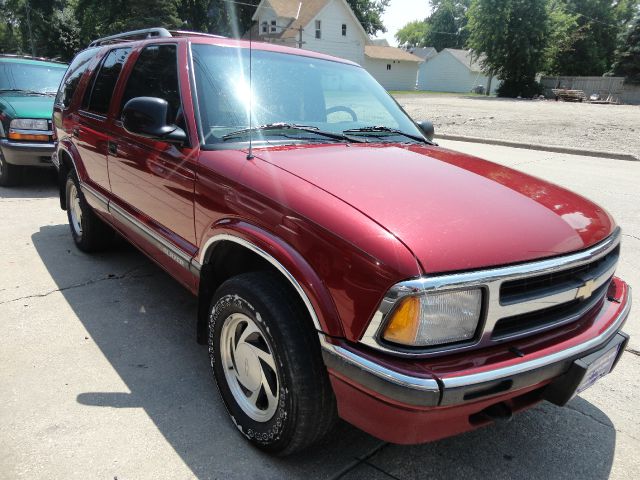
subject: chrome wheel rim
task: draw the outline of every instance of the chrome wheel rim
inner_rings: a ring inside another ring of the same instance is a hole
[[[0,177],[4,176],[3,175],[4,169],[4,157],[3,159],[1,152],[0,154]]]
[[[270,420],[277,410],[279,399],[279,376],[272,348],[257,324],[249,317],[241,313],[234,313],[226,318],[222,327],[220,339],[220,353],[226,381],[236,402],[247,416],[258,422],[266,422]]]
[[[80,203],[80,200],[76,186],[72,184],[69,190],[69,195],[68,206],[70,214],[71,220],[71,225],[74,231],[78,236],[82,236],[82,211]]]

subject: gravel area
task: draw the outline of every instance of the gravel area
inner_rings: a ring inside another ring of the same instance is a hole
[[[429,119],[435,124],[436,133],[496,139],[510,141],[626,153],[640,157],[640,106],[622,105],[604,105],[562,102],[501,99],[476,96],[464,96],[429,94],[397,94],[396,99],[415,120]]]

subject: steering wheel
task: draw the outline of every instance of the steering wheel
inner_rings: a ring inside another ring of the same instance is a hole
[[[329,108],[325,111],[327,116],[333,113],[342,112],[349,114],[352,118],[353,123],[358,121],[358,119],[357,115],[354,110],[348,107],[344,106],[336,106]]]

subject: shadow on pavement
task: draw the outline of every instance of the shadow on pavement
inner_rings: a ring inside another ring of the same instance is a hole
[[[570,409],[559,409],[547,404],[520,415],[507,425],[498,425],[432,444],[408,447],[387,445],[364,462],[354,467],[354,460],[371,454],[382,442],[342,422],[324,443],[300,455],[283,459],[272,458],[250,447],[238,433],[226,413],[210,374],[206,347],[195,344],[196,299],[139,252],[124,242],[119,242],[113,251],[97,255],[79,255],[68,236],[68,225],[44,226],[31,237],[38,254],[70,306],[131,393],[102,391],[77,393],[78,403],[97,408],[143,408],[167,441],[198,478],[306,478],[334,478],[338,472],[345,471],[344,478],[398,478],[403,479],[434,478],[607,478],[611,467],[615,444],[615,431],[609,419],[598,409],[580,398],[574,399]]]
[[[11,187],[0,187],[0,199],[23,198],[46,198],[58,195],[56,170],[53,168],[37,168],[24,168],[16,185]]]

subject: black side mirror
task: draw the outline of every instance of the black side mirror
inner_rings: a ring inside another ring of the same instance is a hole
[[[164,141],[170,143],[182,145],[187,141],[186,131],[175,125],[167,123],[168,102],[164,99],[153,97],[137,97],[128,101],[123,108],[122,117],[123,127],[130,133],[146,138]]]
[[[423,133],[428,140],[433,141],[435,135],[435,131],[433,123],[430,121],[425,120],[417,123],[417,125]]]

